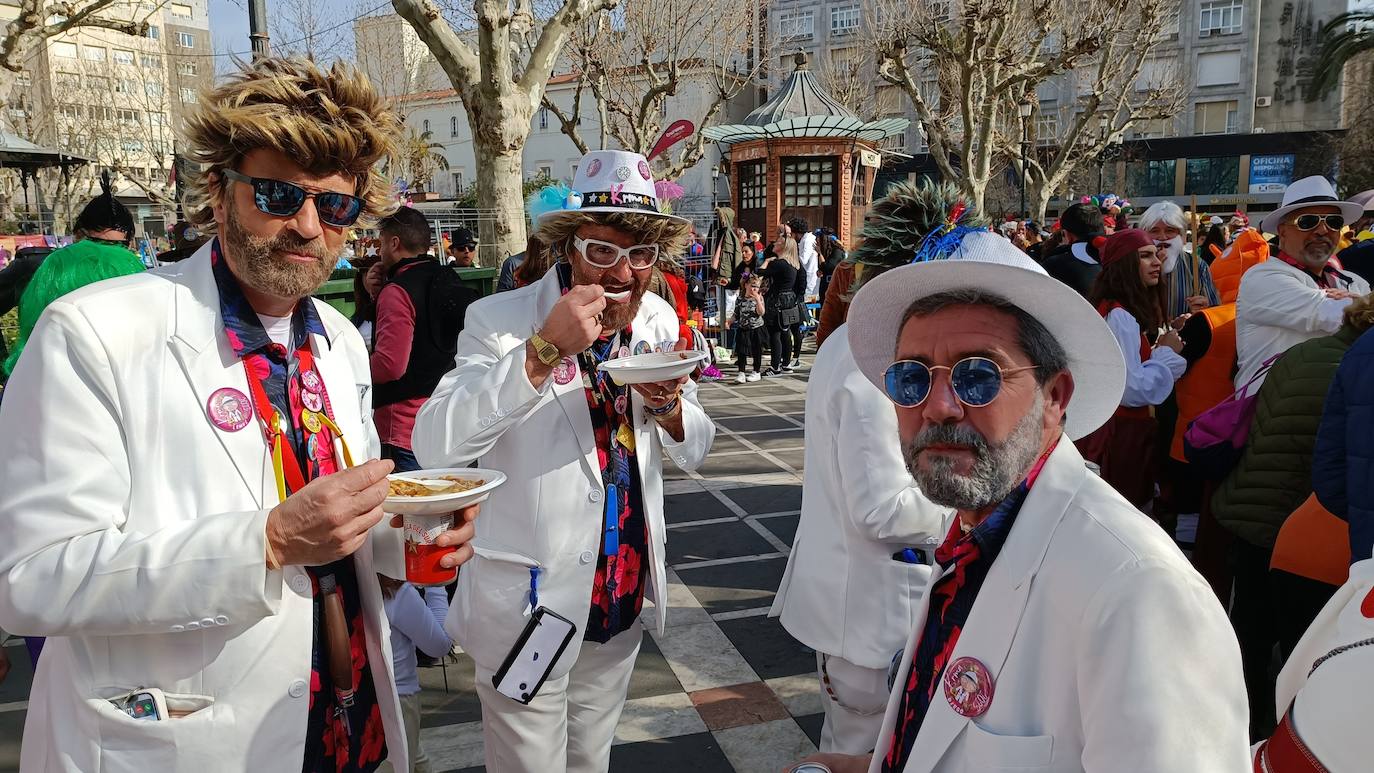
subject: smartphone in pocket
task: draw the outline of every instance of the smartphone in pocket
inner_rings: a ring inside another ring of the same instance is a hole
[[[136,720],[164,720],[169,718],[169,714],[164,693],[159,688],[140,688],[110,702]]]
[[[527,706],[540,688],[577,631],[577,626],[567,619],[541,606],[533,612],[530,620],[500,668],[493,677],[493,684],[498,692]]]

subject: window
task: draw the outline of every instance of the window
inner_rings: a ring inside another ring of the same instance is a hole
[[[126,138],[121,141],[122,150],[127,153],[138,153],[143,151],[143,144],[140,140],[134,139]]]
[[[114,63],[124,65],[133,65],[135,62],[134,51],[121,49],[113,49],[113,59]]]
[[[150,24],[147,30],[146,37],[155,40],[160,40],[160,30],[158,26]]]
[[[738,164],[739,183],[739,198],[741,210],[765,210],[767,201],[767,163],[763,160]]]
[[[195,39],[194,35],[188,32],[176,32],[176,45],[181,48],[190,49],[195,49]]]
[[[181,87],[179,90],[180,101],[184,104],[194,104],[198,102],[198,98],[194,89],[186,87]]]
[[[121,123],[136,124],[141,123],[142,114],[139,111],[130,109],[117,109],[116,114],[118,119]]]
[[[830,30],[832,35],[850,35],[859,31],[861,20],[861,11],[859,6],[848,6],[850,7],[832,8],[830,14]]]
[[[162,83],[158,81],[146,81],[143,86],[146,96],[156,98],[162,97],[164,93],[164,88]]]
[[[86,80],[87,88],[92,91],[101,92],[108,92],[112,90],[111,79],[105,76],[87,75]]]
[[[1197,86],[1201,87],[1219,85],[1230,85],[1240,83],[1241,55],[1240,50],[1230,51],[1212,52],[1199,54],[1197,58]]]
[[[1156,119],[1134,121],[1128,131],[1128,138],[1133,140],[1159,138],[1170,136],[1173,132],[1172,118],[1159,118]]]
[[[192,8],[189,4],[175,3],[170,3],[170,10],[173,16],[190,18],[193,14]]]
[[[808,39],[814,35],[814,14],[810,11],[794,12],[781,14],[779,21],[779,33],[781,38],[785,40],[792,39]]]
[[[59,107],[59,111],[62,116],[71,119],[81,119],[84,112],[82,106],[64,104]]]
[[[82,58],[88,61],[95,62],[105,62],[107,57],[107,52],[104,47],[84,45],[82,48]]]
[[[160,84],[154,81],[150,81],[143,84],[142,89],[138,80],[120,78],[115,81],[115,93],[133,94],[141,90],[147,90],[147,87],[156,86],[160,87]],[[153,94],[148,92],[150,96]]]
[[[535,179],[552,179],[552,165],[540,165],[536,167]]]
[[[1042,103],[1036,116],[1036,145],[1045,146],[1053,145],[1058,141],[1059,127],[1059,115],[1057,106],[1053,104],[1046,104]]]
[[[450,119],[450,137],[458,137],[458,117],[453,115]]]
[[[17,73],[15,85],[21,88],[26,88],[32,86],[32,79],[31,75],[27,70]]]
[[[540,108],[538,115],[538,127],[540,131],[547,131],[549,120],[549,112],[547,108]]]
[[[197,65],[193,62],[182,61],[177,63],[177,72],[179,75],[190,76],[197,76]]]
[[[783,160],[782,168],[783,184],[783,207],[824,207],[833,206],[836,200],[834,183],[836,167],[834,158],[794,158]]]
[[[88,110],[91,121],[108,121],[113,120],[114,110],[107,106],[101,105],[99,106],[90,106]]]
[[[1235,156],[1225,157],[1195,158],[1187,159],[1186,166],[1184,195],[1233,195],[1238,192],[1239,158]]]
[[[81,89],[81,76],[76,73],[59,71],[55,73],[54,85],[61,89],[68,90]]]
[[[466,187],[463,171],[456,171],[452,173],[453,188],[455,195],[460,195],[465,191]]]
[[[1236,133],[1238,121],[1238,103],[1235,99],[1230,101],[1196,102],[1194,118],[1194,134],[1203,135]]]
[[[64,58],[77,58],[77,48],[74,43],[64,42],[57,42],[52,44],[51,50],[54,56]]]
[[[161,57],[157,55],[145,54],[139,54],[140,65],[144,68],[149,69],[162,69]]]
[[[1175,192],[1176,161],[1172,159],[1162,160],[1134,161],[1127,163],[1127,186],[1135,195],[1143,197],[1166,196],[1173,196]]]
[[[1242,31],[1243,17],[1243,0],[1212,0],[1200,4],[1199,35],[1203,37],[1214,35],[1224,35],[1237,34]]]
[[[430,127],[430,121],[426,118],[422,123],[422,134],[429,134],[431,130]]]

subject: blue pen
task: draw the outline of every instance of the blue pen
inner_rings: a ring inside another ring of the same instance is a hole
[[[618,511],[619,507],[618,488],[616,484],[611,484],[607,486],[605,508],[605,526],[603,554],[609,556],[618,555],[619,542],[618,525],[619,515]]]
[[[921,554],[913,548],[908,547],[896,552],[892,553],[892,560],[910,564],[921,564],[925,563]]]

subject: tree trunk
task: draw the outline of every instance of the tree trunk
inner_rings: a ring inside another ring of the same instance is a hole
[[[489,134],[479,133],[474,136],[474,150],[485,162],[477,165],[476,178],[479,208],[493,211],[495,231],[482,234],[483,240],[491,244],[504,257],[525,250],[526,232],[522,182],[522,166],[523,144],[512,147],[491,140]]]

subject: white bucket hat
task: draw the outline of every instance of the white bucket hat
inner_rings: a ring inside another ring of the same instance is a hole
[[[1075,386],[1067,411],[1065,431],[1072,440],[1084,437],[1103,425],[1120,405],[1126,378],[1124,359],[1119,346],[1102,316],[1072,288],[1049,276],[1041,266],[997,234],[981,231],[968,234],[948,259],[916,263],[887,271],[863,285],[851,303],[848,315],[848,337],[857,366],[868,380],[885,393],[885,371],[892,364],[904,312],[918,299],[953,290],[973,288],[1001,296],[1040,322],[1066,351]]]
[[[687,219],[661,212],[650,165],[644,155],[622,150],[595,150],[587,153],[580,161],[571,187],[560,207],[540,213],[536,219],[540,222],[553,215],[571,211],[612,213],[616,212],[651,215],[687,223]]]
[[[1264,217],[1260,224],[1260,231],[1271,234],[1278,234],[1278,227],[1291,212],[1308,207],[1321,206],[1334,206],[1339,208],[1347,223],[1352,223],[1363,215],[1364,208],[1363,204],[1339,199],[1332,184],[1324,177],[1318,175],[1304,178],[1290,184],[1285,190],[1280,207]]]

